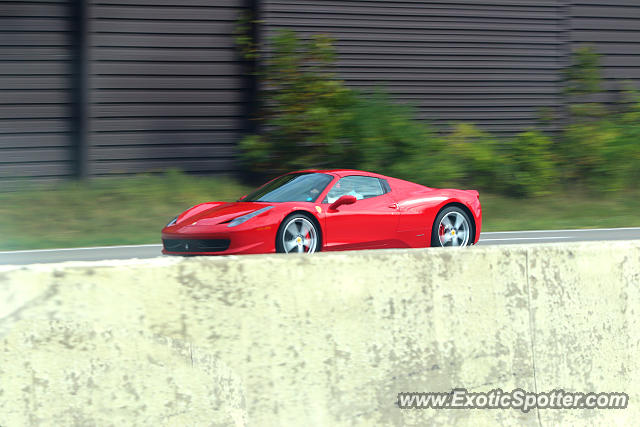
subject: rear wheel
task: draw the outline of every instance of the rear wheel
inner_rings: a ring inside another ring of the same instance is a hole
[[[461,209],[455,206],[451,206],[442,210],[435,219],[431,235],[431,247],[457,247],[468,246],[471,242],[472,233],[471,222],[467,214]]]
[[[319,251],[320,241],[320,236],[319,231],[313,221],[303,214],[295,214],[286,218],[282,223],[278,231],[276,239],[276,250],[280,253],[305,253],[310,254]]]

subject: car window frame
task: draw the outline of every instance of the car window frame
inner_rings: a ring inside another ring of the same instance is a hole
[[[345,178],[356,177],[360,177],[374,179],[378,180],[383,193],[375,196],[360,199],[357,201],[364,200],[368,200],[383,196],[391,192],[391,188],[386,180],[378,177],[366,175],[359,175],[348,175],[340,177],[336,177],[338,178],[333,185],[328,186],[328,190],[326,190],[326,193],[322,199],[322,204],[329,204],[328,200],[328,196],[331,191],[341,180]]]

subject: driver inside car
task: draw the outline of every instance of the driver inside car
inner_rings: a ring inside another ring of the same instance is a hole
[[[306,200],[306,201],[311,202],[315,200],[318,196],[320,194],[320,190],[317,188],[315,187],[310,190],[309,191],[309,195]]]
[[[354,196],[358,200],[364,199],[364,196],[356,191],[353,183],[348,180],[343,179],[337,183],[333,189],[331,189],[327,196],[328,203],[332,203],[339,199],[342,195],[350,195]]]

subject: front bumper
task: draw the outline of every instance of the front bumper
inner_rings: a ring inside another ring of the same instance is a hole
[[[192,226],[181,227],[172,226],[163,229],[162,234],[163,246],[162,253],[169,255],[219,255],[250,254],[271,253],[275,252],[275,237],[277,230],[272,226],[266,226],[247,229],[240,228],[236,230],[229,229],[225,226],[206,227]]]
[[[230,239],[163,239],[163,247],[166,251],[183,253],[187,252],[223,252],[229,249],[230,243]]]

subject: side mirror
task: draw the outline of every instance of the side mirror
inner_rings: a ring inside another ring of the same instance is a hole
[[[356,202],[356,197],[352,195],[343,195],[329,206],[329,210],[337,210],[337,208],[343,205],[348,205],[352,204]]]
[[[237,200],[240,201],[241,201],[247,197],[246,193],[245,195],[244,195]]]

